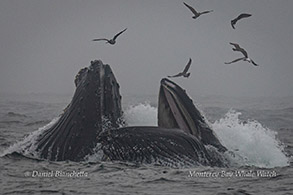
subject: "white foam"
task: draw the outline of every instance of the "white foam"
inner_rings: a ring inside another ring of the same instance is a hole
[[[84,158],[86,160],[84,161],[91,162],[97,162],[102,161],[103,153],[101,148],[101,144],[99,143],[97,143],[97,144],[93,150],[94,151],[93,153],[88,155]]]
[[[157,126],[157,109],[156,107],[152,107],[149,103],[140,103],[140,104],[128,107],[124,113],[124,115],[126,122],[129,126]]]
[[[250,120],[243,122],[239,120],[240,112],[237,112],[232,109],[225,115],[225,117],[215,122],[212,127],[222,143],[224,145],[238,157],[233,159],[240,165],[246,165],[269,168],[287,166],[289,162],[288,163],[288,159],[284,153],[284,148],[280,141],[276,137],[277,133],[263,126],[259,122],[252,120]]]

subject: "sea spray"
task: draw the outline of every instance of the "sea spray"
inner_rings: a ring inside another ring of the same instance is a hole
[[[141,104],[130,106],[128,107],[124,113],[124,115],[126,122],[128,125],[129,126],[157,126],[157,109],[156,107],[152,107],[149,103],[139,103]]]
[[[240,166],[253,166],[269,168],[288,165],[288,160],[284,152],[284,148],[280,141],[276,138],[276,132],[273,131],[265,127],[258,122],[254,120],[241,121],[238,117],[242,114],[232,109],[225,115],[225,117],[218,120],[212,125],[212,127],[224,146],[226,146],[231,153],[234,154],[235,159]]]

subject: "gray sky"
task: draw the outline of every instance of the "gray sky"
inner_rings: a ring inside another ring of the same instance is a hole
[[[79,69],[89,65],[91,60],[100,59],[111,66],[121,87],[122,94],[158,94],[160,78],[182,71],[190,56],[194,60],[191,69],[191,75],[190,79],[178,78],[173,80],[178,83],[191,94],[200,95],[249,96],[284,96],[293,95],[293,66],[292,62],[293,28],[292,16],[293,0],[185,0],[199,11],[214,9],[213,13],[204,15],[193,21],[191,13],[180,0],[0,0],[0,93],[8,92],[19,93],[44,92],[67,93],[74,93],[74,78]],[[246,62],[239,62],[230,66],[223,63],[241,57],[241,53],[233,52],[229,42],[234,42],[238,43],[247,50],[250,57],[261,66],[255,67]],[[103,42],[92,42],[92,38],[110,38],[125,27],[129,29],[119,37],[116,45],[112,46]],[[252,17],[239,21],[234,31],[230,25],[230,21],[242,12],[251,13]]]

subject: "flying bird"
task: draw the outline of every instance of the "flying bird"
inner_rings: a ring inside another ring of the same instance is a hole
[[[188,9],[189,7],[189,10],[195,15],[191,18],[195,19],[199,17],[200,15],[209,13],[213,11],[214,10],[205,11],[201,12],[197,12],[194,8],[184,2],[183,3]]]
[[[112,45],[114,45],[116,42],[117,37],[127,30],[127,28],[125,28],[125,29],[118,33],[111,39],[102,38],[98,39],[94,39],[91,41],[106,41],[106,43],[108,43]]]
[[[240,44],[233,43],[229,43],[235,47],[231,49],[234,51],[237,51],[242,53],[244,56],[244,57],[236,59],[230,62],[225,62],[225,64],[231,64],[242,60],[245,61],[246,61],[253,64],[254,66],[258,66],[258,64],[256,64],[253,60],[248,57],[248,53],[242,48],[238,45]]]
[[[187,73],[191,65],[192,61],[191,57],[189,60],[189,61],[185,67],[183,71],[184,72],[181,72],[175,75],[171,76],[166,76],[170,78],[174,77],[178,77],[182,76],[188,78],[189,77],[191,73],[189,73],[191,72]]]
[[[235,25],[240,19],[246,18],[252,16],[251,14],[243,13],[241,14],[237,17],[235,19],[231,20],[231,25],[234,30],[235,28],[234,24]]]

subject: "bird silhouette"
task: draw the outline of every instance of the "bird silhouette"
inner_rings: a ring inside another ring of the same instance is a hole
[[[127,30],[127,28],[125,28],[125,29],[118,33],[111,39],[102,38],[98,39],[94,39],[91,41],[106,41],[106,43],[108,43],[112,45],[114,45],[116,42],[117,37]]]
[[[166,76],[170,78],[183,76],[184,77],[188,78],[189,77],[191,73],[187,73],[191,65],[192,61],[191,57],[189,60],[189,61],[185,67],[183,71],[184,72],[181,72],[175,75],[171,76]]]
[[[253,64],[254,66],[258,66],[258,64],[256,64],[253,60],[248,57],[248,53],[236,43],[229,43],[235,47],[231,49],[234,51],[237,51],[242,53],[244,56],[244,57],[236,59],[230,62],[225,62],[225,64],[231,64],[242,60],[245,61],[246,61]]]
[[[189,7],[189,10],[195,15],[191,18],[195,19],[199,17],[200,15],[209,13],[213,11],[213,10],[206,11],[200,12],[197,11],[192,7],[184,2],[183,3],[188,9]]]
[[[241,14],[237,17],[235,19],[231,20],[231,25],[234,30],[235,28],[235,24],[241,19],[246,18],[252,16],[251,14],[243,13]]]

